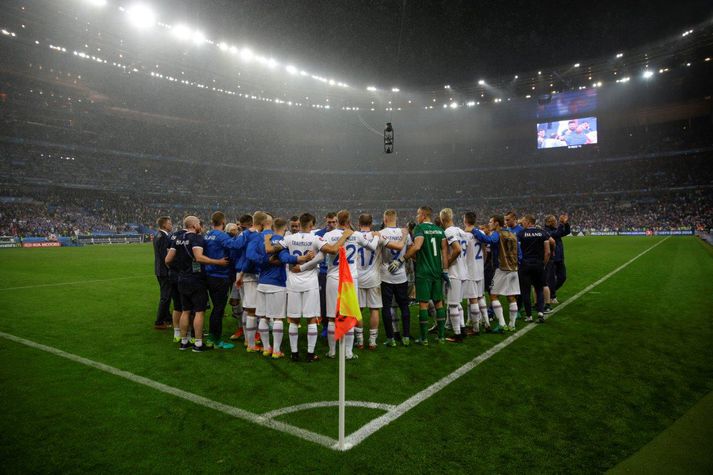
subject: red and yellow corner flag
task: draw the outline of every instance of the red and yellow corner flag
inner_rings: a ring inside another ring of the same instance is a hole
[[[342,247],[339,248],[339,279],[337,300],[336,307],[335,330],[335,340],[338,340],[359,322],[361,321],[361,311],[359,307],[356,290],[347,259],[345,249]]]

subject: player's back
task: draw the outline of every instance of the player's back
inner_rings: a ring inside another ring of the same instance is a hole
[[[377,248],[375,251],[367,247],[359,247],[357,251],[358,284],[360,288],[368,288],[379,287],[381,282],[380,274],[381,260],[381,249]],[[372,232],[357,231],[368,241],[372,241],[373,237]]]
[[[449,226],[444,232],[447,242],[449,246],[456,242],[460,245],[461,251],[453,264],[449,267],[448,271],[450,278],[465,280],[467,276],[467,272],[466,255],[468,243],[462,230],[455,226]]]
[[[477,240],[471,232],[465,232],[464,230],[463,234],[467,242],[466,259],[467,279],[476,281],[484,279],[484,256],[483,258],[484,250],[483,245]]]
[[[387,270],[392,261],[403,256],[406,252],[408,245],[413,244],[409,235],[403,249],[399,251],[388,248],[384,245],[381,250],[381,267],[380,272],[382,282],[395,284],[407,281],[406,266],[401,266],[396,273],[393,274]],[[389,242],[397,243],[403,240],[403,229],[396,227],[386,227],[380,233],[382,238]]]
[[[414,229],[414,239],[418,237],[423,237],[424,241],[417,254],[416,273],[416,278],[440,279],[442,268],[441,241],[445,238],[444,231],[433,223],[428,222],[417,225]]]
[[[358,270],[356,260],[357,249],[360,247],[357,243],[357,234],[355,233],[348,238],[344,246],[348,263],[353,280],[357,283],[358,277]],[[339,279],[339,253],[327,256],[327,276],[335,279]],[[321,238],[322,242],[329,244],[337,244],[343,233],[343,229],[335,229],[328,232]]]
[[[318,244],[320,237],[312,233],[299,232],[288,236],[284,240],[285,246],[289,254],[297,257],[304,256],[310,251],[318,252]],[[295,291],[304,291],[317,288],[319,284],[317,278],[319,271],[319,266],[316,266],[312,269],[299,272],[300,273],[289,272],[287,283],[289,289]]]

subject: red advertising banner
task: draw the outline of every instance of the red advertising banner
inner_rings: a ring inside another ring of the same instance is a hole
[[[21,247],[28,248],[49,247],[59,247],[62,245],[58,242],[23,242]]]

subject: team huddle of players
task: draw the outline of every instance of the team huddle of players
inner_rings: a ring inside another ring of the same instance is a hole
[[[387,346],[429,344],[429,310],[435,310],[436,343],[461,342],[466,334],[479,334],[481,330],[499,333],[515,330],[521,295],[527,321],[532,321],[531,288],[535,290],[538,322],[544,322],[548,261],[557,244],[554,240],[569,233],[567,216],[560,217],[560,226],[547,231],[536,226],[533,216],[524,216],[518,225],[514,213],[508,213],[508,228],[504,216],[493,215],[486,226],[477,227],[475,213],[464,213],[461,227],[456,226],[452,210],[446,207],[434,218],[430,207],[418,208],[414,229],[398,228],[396,210],[384,211],[382,229],[374,231],[372,215],[359,215],[358,229],[353,229],[350,213],[345,210],[327,216],[334,220],[324,229],[315,229],[316,218],[304,212],[288,231],[288,222],[261,211],[242,217],[239,224],[226,223],[222,212],[213,213],[212,228],[204,236],[202,224],[196,216],[184,218],[184,229],[171,234],[165,260],[172,284],[174,341],[180,343],[179,349],[201,352],[211,348],[231,349],[235,345],[222,339],[223,314],[229,295],[240,328],[230,339],[244,338],[248,352],[258,352],[276,359],[284,357],[282,345],[286,322],[292,360],[299,361],[298,337],[300,323],[307,322],[307,362],[320,359],[315,353],[321,317],[325,317],[329,359],[335,357],[334,323],[339,279],[339,250],[342,246],[357,290],[360,308],[368,310],[369,318],[344,336],[346,359],[356,359],[353,346],[364,347],[364,326],[369,325],[368,347],[376,350],[380,315],[383,319]],[[411,340],[409,305],[412,299],[409,276],[413,278],[415,298],[419,306],[419,336]],[[210,298],[213,306],[206,341],[202,338],[205,312]],[[487,278],[493,281],[488,285],[491,306],[497,325],[491,328],[485,296]],[[509,303],[509,323],[505,320],[499,296],[506,296]],[[495,270],[491,277],[487,276],[484,264],[487,252]],[[394,301],[400,312],[401,332],[395,324]],[[468,301],[468,325],[465,319],[462,302]],[[446,323],[454,335],[446,339]],[[323,293],[323,305],[320,301],[320,289]]]

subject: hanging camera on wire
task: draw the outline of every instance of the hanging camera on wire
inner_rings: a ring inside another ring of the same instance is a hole
[[[391,122],[387,122],[384,131],[384,151],[388,154],[393,153],[394,145],[394,130],[392,126]]]

